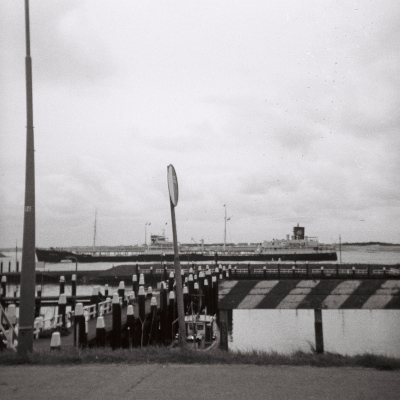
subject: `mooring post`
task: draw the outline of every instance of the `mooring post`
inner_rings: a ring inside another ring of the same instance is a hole
[[[56,350],[60,351],[61,349],[61,339],[60,332],[53,332],[51,338],[50,346],[50,350]]]
[[[106,332],[104,318],[103,316],[98,316],[96,322],[96,342],[97,346],[105,347],[106,343]]]
[[[228,315],[227,310],[223,309],[219,311],[219,315],[220,335],[220,349],[223,350],[228,351]]]
[[[315,323],[315,333],[316,353],[321,355],[324,351],[323,334],[322,317],[322,313],[321,309],[315,309],[314,311]]]
[[[127,321],[128,339],[128,343],[130,349],[133,345],[133,340],[135,329],[135,321],[134,310],[133,305],[128,305],[127,310]]]
[[[153,287],[153,277],[154,279],[153,272],[153,266],[150,266],[150,286]]]
[[[194,291],[194,285],[193,274],[189,274],[188,281],[188,288],[190,299],[192,302],[192,298],[191,296],[193,295]]]
[[[73,311],[75,310],[76,300],[76,274],[73,274],[71,278],[71,294],[73,298],[72,307],[71,307]]]
[[[324,276],[324,266],[321,266],[320,271],[321,269],[321,278],[325,277]]]
[[[2,294],[1,303],[3,307],[4,309],[5,307],[5,303],[3,299],[6,297],[7,297],[7,278],[4,274],[1,279],[1,284]]]
[[[153,296],[152,286],[149,286],[146,294],[146,299],[151,299]]]
[[[77,303],[75,308],[74,327],[74,346],[81,347],[85,347],[87,343],[86,328],[85,318],[84,315],[83,304],[81,303]]]
[[[174,273],[172,270],[169,275],[168,284],[168,291],[172,291],[173,290],[174,280]]]
[[[108,284],[105,284],[105,297],[107,298],[109,295],[109,288]]]
[[[151,318],[150,333],[149,344],[156,343],[158,342],[158,325],[157,306],[157,302],[156,297],[152,297],[151,300]]]
[[[139,312],[139,316],[141,323],[143,323],[145,319],[145,308],[146,296],[145,291],[143,286],[141,286],[140,285],[138,294]]]
[[[218,283],[217,278],[218,277],[214,276],[212,278],[212,284],[209,288],[210,292],[210,313],[211,315],[215,315],[218,311],[217,307],[218,299]]]
[[[98,308],[99,298],[99,286],[98,288],[97,286],[92,288],[92,292],[91,297],[90,304],[93,305],[95,304],[96,306],[96,316],[98,316],[98,312],[99,312]]]
[[[181,273],[181,277],[182,287],[184,286],[185,278],[185,272],[182,268]]]
[[[133,274],[132,277],[132,289],[135,294],[136,297],[138,294],[138,285],[137,274]]]
[[[167,339],[167,341],[172,341],[174,340],[173,333],[173,323],[175,319],[175,293],[171,290],[169,293],[168,315]]]
[[[205,280],[207,280],[205,276],[204,272],[200,271],[198,277],[199,277],[198,281],[199,285],[199,289],[203,294],[204,292],[204,286]]]
[[[266,270],[266,266],[263,266],[263,275],[264,281],[267,277]]]
[[[39,286],[37,286],[37,297],[35,299],[35,318],[36,318],[40,316],[41,304],[41,296],[42,292],[41,291],[41,287]]]
[[[352,268],[352,273],[354,279],[356,275],[356,270],[354,265]]]
[[[204,301],[202,306],[202,310],[206,308],[209,313],[211,308],[210,299],[210,287],[208,284],[208,280],[206,279],[204,279],[203,292],[203,297]],[[200,311],[202,311],[201,309]]]
[[[59,284],[60,286],[60,291],[59,293],[60,295],[64,293],[65,291],[65,278],[64,276],[60,276]]]
[[[184,286],[183,289],[183,294],[184,310],[185,314],[187,314],[189,305],[190,304],[189,299],[188,287],[186,286]],[[160,294],[160,302],[161,300],[161,292]]]
[[[126,304],[125,297],[125,285],[124,281],[120,281],[118,289],[118,296],[122,298],[122,307],[124,308]]]
[[[113,349],[121,347],[121,307],[119,299],[119,295],[118,293],[114,293],[112,299],[112,337],[111,346]]]
[[[61,315],[62,319],[62,327],[66,327],[66,312],[67,298],[65,293],[64,293],[60,295],[58,302],[58,314]]]

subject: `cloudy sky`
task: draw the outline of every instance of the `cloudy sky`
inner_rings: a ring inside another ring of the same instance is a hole
[[[297,223],[306,227],[306,235],[317,236],[323,242],[352,241],[373,241],[400,242],[399,130],[400,126],[400,3],[395,0],[226,1],[30,0],[36,178],[36,246],[92,245],[95,212],[97,208],[97,245],[143,244],[145,232],[172,236],[167,180],[167,166],[173,163],[179,179],[179,203],[176,210],[179,241],[223,242],[224,235],[224,203],[228,213],[227,242],[253,242],[286,237]],[[22,244],[26,129],[24,1],[1,0],[0,85],[0,247]]]

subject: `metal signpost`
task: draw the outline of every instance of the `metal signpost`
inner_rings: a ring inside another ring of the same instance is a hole
[[[174,253],[174,262],[176,286],[176,292],[179,327],[179,347],[186,347],[186,334],[184,313],[183,296],[182,281],[180,264],[178,246],[176,225],[175,212],[175,208],[178,203],[178,185],[176,172],[173,166],[169,165],[167,168],[168,181],[168,185],[170,200],[171,215],[173,235]]]

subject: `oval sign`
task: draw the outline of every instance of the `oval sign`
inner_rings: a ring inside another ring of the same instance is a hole
[[[174,168],[172,164],[167,167],[168,175],[168,187],[171,201],[174,206],[177,206],[178,202],[178,185],[177,176]]]

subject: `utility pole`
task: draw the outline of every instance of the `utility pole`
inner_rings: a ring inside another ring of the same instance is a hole
[[[22,264],[21,269],[21,284],[19,318],[18,352],[21,356],[33,351],[33,330],[35,298],[35,182],[34,159],[34,139],[33,116],[32,85],[32,62],[30,54],[29,6],[29,0],[25,0],[25,22],[26,44],[25,70],[26,72],[26,95],[27,117],[26,146],[26,164],[25,187],[24,219],[23,238]]]

